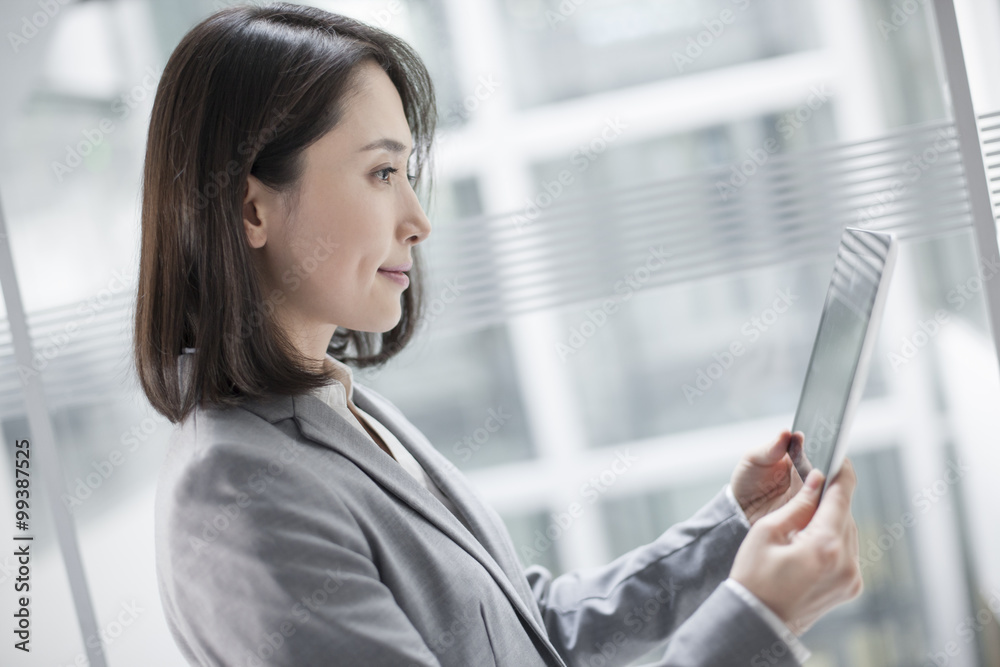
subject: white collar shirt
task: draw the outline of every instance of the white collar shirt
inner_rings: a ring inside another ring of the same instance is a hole
[[[325,363],[333,372],[336,379],[328,384],[312,391],[314,395],[328,405],[352,425],[374,446],[379,446],[358,419],[357,414],[376,432],[389,449],[397,462],[432,494],[464,524],[461,516],[452,502],[429,477],[423,468],[395,436],[380,422],[353,403],[353,373],[350,367],[327,353]]]

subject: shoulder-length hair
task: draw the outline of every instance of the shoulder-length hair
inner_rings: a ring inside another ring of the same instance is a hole
[[[329,382],[334,376],[301,355],[273,316],[280,294],[265,295],[241,221],[247,178],[251,174],[276,191],[293,192],[301,173],[303,151],[340,122],[346,98],[357,90],[359,64],[373,58],[389,76],[399,93],[414,143],[413,170],[418,188],[430,158],[436,115],[434,88],[422,60],[408,44],[383,30],[319,9],[292,4],[228,7],[200,23],[183,38],[169,58],[156,91],[149,129],[142,184],[141,251],[134,325],[133,358],[142,389],[155,409],[176,424],[198,405],[228,406],[266,393],[299,394]],[[384,364],[410,340],[422,313],[420,257],[414,248],[410,287],[401,295],[402,315],[396,327],[382,334],[337,328],[327,349],[331,356],[359,367]],[[197,348],[188,383],[180,388],[178,361],[185,348]]]

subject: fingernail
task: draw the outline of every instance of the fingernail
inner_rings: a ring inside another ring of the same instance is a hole
[[[820,472],[816,469],[811,469],[807,476],[806,482],[806,486],[811,490],[815,490],[821,485],[822,481],[822,476]]]

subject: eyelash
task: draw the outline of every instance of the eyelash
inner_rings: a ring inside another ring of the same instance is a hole
[[[374,173],[377,175],[386,172],[391,175],[400,171],[396,168],[392,167],[386,167],[388,168],[381,169]],[[411,174],[407,174],[407,177],[411,185],[414,185],[416,180],[416,176]],[[390,185],[389,181],[381,178],[378,178],[379,181],[387,185]]]

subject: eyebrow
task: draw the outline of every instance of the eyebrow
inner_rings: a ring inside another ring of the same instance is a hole
[[[406,145],[392,138],[381,138],[362,147],[358,152],[362,152],[381,149],[396,153],[400,153],[406,150]]]

